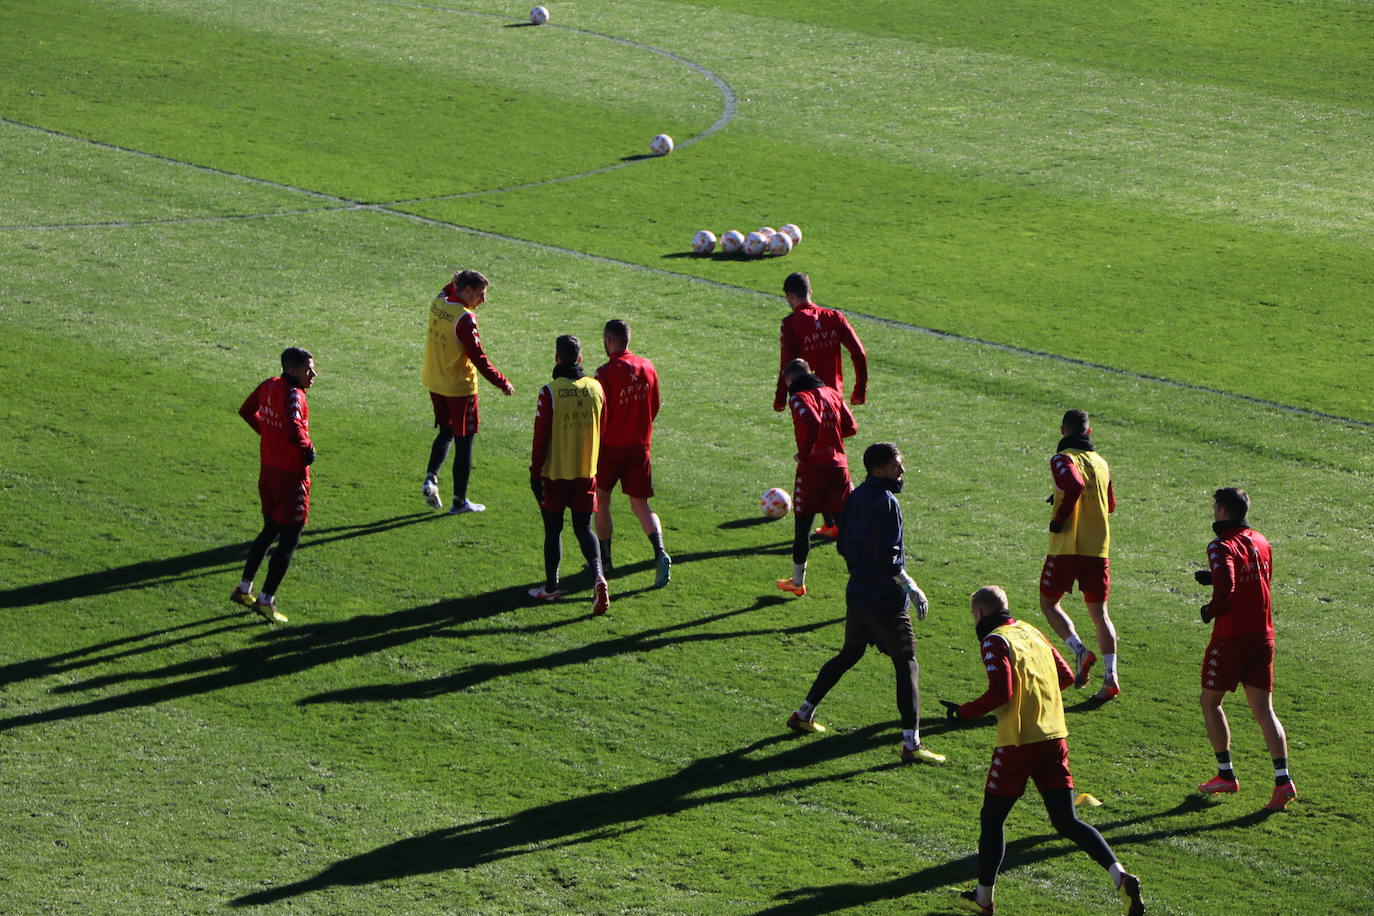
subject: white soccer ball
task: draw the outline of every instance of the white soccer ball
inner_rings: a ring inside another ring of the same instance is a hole
[[[770,488],[763,493],[760,500],[760,507],[763,515],[769,518],[776,519],[786,516],[791,508],[791,499],[788,493],[780,488]]]
[[[780,228],[780,232],[784,233],[791,239],[793,246],[799,244],[802,239],[802,233],[800,228],[795,224],[789,223],[784,225]]]
[[[743,234],[737,230],[729,230],[722,234],[720,241],[721,251],[726,254],[736,254],[743,250],[745,239]]]
[[[708,230],[703,229],[697,232],[692,239],[692,249],[696,254],[703,255],[709,254],[713,252],[717,243],[717,239],[715,235]]]
[[[549,20],[549,13],[546,7],[540,6],[535,6],[530,10],[529,21],[534,25],[541,25],[546,24]]]
[[[767,249],[770,254],[776,256],[783,256],[787,254],[792,250],[793,244],[790,236],[782,232],[777,232],[768,238],[767,245]]]
[[[672,138],[665,134],[660,134],[655,136],[651,142],[650,147],[651,152],[656,156],[664,156],[669,154],[674,150],[674,144]]]
[[[743,247],[744,253],[752,257],[761,256],[765,252],[767,245],[767,238],[757,231],[753,231],[745,238]]]
[[[767,239],[774,235],[778,231],[768,226],[764,226],[757,230],[762,235]]]

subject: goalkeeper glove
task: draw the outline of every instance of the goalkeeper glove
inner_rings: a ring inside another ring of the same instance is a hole
[[[1193,575],[1196,581],[1200,584],[1206,586],[1210,586],[1212,583],[1212,574],[1210,570],[1196,570]]]
[[[945,700],[938,700],[945,709],[946,718],[950,720],[956,720],[960,718],[959,712],[960,704]]]
[[[1053,533],[1060,533],[1063,529],[1063,523],[1057,520],[1051,520],[1049,523],[1049,531]]]
[[[901,570],[894,578],[911,602],[915,604],[917,621],[923,621],[927,615],[929,607],[927,597],[905,570]]]
[[[1210,604],[1202,606],[1200,610],[1201,619],[1203,623],[1209,623],[1214,619],[1215,613],[1212,609]]]

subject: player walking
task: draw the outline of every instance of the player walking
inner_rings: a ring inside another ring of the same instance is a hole
[[[485,511],[485,506],[467,499],[467,490],[472,464],[472,448],[479,421],[477,377],[478,372],[507,396],[514,394],[514,387],[493,365],[485,353],[478,333],[475,311],[486,299],[489,281],[477,270],[463,270],[455,274],[431,303],[422,372],[422,383],[429,389],[438,432],[432,444],[430,457],[421,493],[431,508],[442,509],[443,503],[438,491],[438,476],[452,447],[455,453],[453,468],[454,500],[449,512],[455,514]]]
[[[861,342],[842,312],[822,307],[811,301],[811,282],[805,273],[795,272],[784,278],[783,291],[792,312],[782,319],[780,337],[780,373],[775,395],[774,410],[780,412],[786,407],[788,383],[783,370],[794,359],[804,359],[825,385],[836,390],[843,399],[844,389],[842,347],[848,350],[854,365],[855,381],[850,403],[855,406],[863,405],[866,399],[867,377],[866,353]],[[816,533],[832,539],[838,536],[833,517],[827,512],[823,517],[824,524]]]
[[[857,429],[853,416],[837,390],[823,384],[803,359],[795,359],[786,366],[783,373],[791,394],[789,401],[797,446],[794,504],[793,576],[776,580],[777,588],[800,597],[806,595],[805,578],[810,548],[811,527],[817,513],[835,514],[843,510],[851,487],[843,440],[854,435]]]
[[[1218,776],[1197,787],[1204,794],[1233,793],[1240,789],[1230,759],[1230,730],[1222,705],[1226,693],[1244,683],[1246,698],[1274,763],[1275,784],[1267,810],[1282,811],[1297,794],[1287,768],[1287,735],[1272,706],[1273,668],[1275,645],[1270,586],[1271,572],[1271,549],[1264,535],[1248,526],[1247,516],[1250,502],[1246,491],[1229,487],[1214,492],[1214,531],[1217,536],[1208,546],[1209,569],[1195,572],[1198,583],[1212,586],[1212,600],[1201,608],[1202,622],[1213,622],[1213,631],[1204,659],[1200,700],[1207,732],[1218,762]]]
[[[909,608],[914,603],[918,620],[923,620],[929,607],[926,597],[905,569],[902,514],[896,496],[902,489],[904,470],[902,454],[892,443],[875,443],[863,453],[867,477],[850,495],[837,545],[848,566],[849,578],[846,590],[846,618],[842,650],[823,665],[801,706],[791,715],[786,725],[793,730],[804,733],[824,732],[824,727],[814,721],[815,707],[861,657],[870,643],[892,659],[896,680],[896,695],[903,733],[901,755],[904,762],[943,763],[946,758],[922,746],[919,733],[919,666],[915,658],[914,637]]]
[[[1075,680],[1066,662],[1039,630],[1010,616],[1005,592],[999,586],[985,586],[971,595],[971,609],[989,685],[984,695],[964,705],[942,700],[948,719],[975,718],[995,710],[997,718],[996,744],[989,769],[980,819],[978,886],[961,892],[957,900],[963,908],[984,914],[994,913],[994,886],[1005,852],[1004,825],[1010,811],[1024,792],[1027,780],[1033,778],[1055,831],[1071,840],[1106,870],[1126,905],[1127,916],[1138,916],[1145,912],[1138,878],[1122,869],[1108,844],[1096,829],[1078,819],[1073,809],[1073,782],[1068,763],[1067,730],[1060,692]]]
[[[656,569],[655,588],[665,587],[670,581],[671,559],[664,549],[661,521],[647,502],[654,495],[650,457],[653,424],[660,407],[658,376],[652,362],[629,352],[630,328],[624,320],[610,320],[604,327],[603,344],[609,360],[596,370],[595,377],[602,387],[606,403],[606,421],[602,436],[596,476],[596,529],[604,572],[612,569],[611,546],[613,526],[610,510],[611,490],[619,483],[654,550]]]
[[[571,511],[573,530],[595,581],[594,614],[604,614],[609,608],[609,591],[602,569],[598,542],[592,530],[592,516],[596,508],[594,478],[605,411],[604,393],[599,382],[586,376],[581,365],[581,342],[573,335],[557,337],[552,381],[541,387],[535,419],[530,472],[531,488],[541,509],[544,531],[545,586],[528,590],[531,597],[549,601],[559,600],[559,568],[561,560],[561,536],[565,509]]]
[[[275,594],[286,572],[308,517],[311,480],[310,467],[317,455],[309,433],[309,411],[305,392],[316,379],[313,355],[303,349],[291,346],[281,353],[282,374],[263,381],[245,400],[239,409],[240,416],[259,435],[260,468],[258,485],[264,524],[249,550],[241,581],[231,594],[232,601],[250,608],[269,622],[284,623],[288,618],[276,609]],[[272,542],[277,542],[261,593],[253,599],[253,580]]]
[[[1117,666],[1117,635],[1107,609],[1110,581],[1108,556],[1110,543],[1109,515],[1116,507],[1109,465],[1093,448],[1088,413],[1073,408],[1064,413],[1057,453],[1049,460],[1054,484],[1048,551],[1040,582],[1040,607],[1051,627],[1065,642],[1075,657],[1075,686],[1081,688],[1087,685],[1097,655],[1083,645],[1071,620],[1061,607],[1061,599],[1077,582],[1094,626],[1098,647],[1104,662],[1103,685],[1094,698],[1108,700],[1120,694]]]

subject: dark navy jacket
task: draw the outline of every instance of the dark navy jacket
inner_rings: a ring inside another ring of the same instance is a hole
[[[896,613],[906,605],[904,591],[892,578],[904,569],[903,523],[901,510],[889,479],[868,476],[849,496],[839,523],[838,550],[846,561],[850,575],[846,590],[847,604],[855,606],[891,607]]]

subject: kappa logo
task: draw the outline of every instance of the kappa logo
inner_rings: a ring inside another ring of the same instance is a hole
[[[989,672],[996,672],[999,670],[997,665],[987,665],[985,669]]]
[[[995,653],[990,651],[984,654],[984,658],[987,662],[996,658]]]

